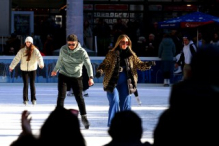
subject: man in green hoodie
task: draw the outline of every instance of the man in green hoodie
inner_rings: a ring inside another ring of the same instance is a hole
[[[64,106],[64,100],[66,96],[67,84],[68,82],[73,90],[79,109],[82,121],[86,129],[90,129],[89,128],[90,125],[88,120],[87,120],[85,104],[84,99],[82,93],[83,88],[82,77],[82,71],[83,65],[85,65],[89,77],[88,84],[90,86],[94,85],[93,78],[93,71],[89,56],[88,55],[85,49],[81,47],[81,46],[76,35],[72,34],[67,37],[67,44],[61,47],[59,57],[58,59],[55,67],[51,73],[51,76],[56,76],[58,71],[59,72],[58,77],[58,93],[57,106]]]

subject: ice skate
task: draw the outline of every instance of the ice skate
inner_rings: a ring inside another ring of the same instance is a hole
[[[139,105],[141,105],[141,101],[139,97],[137,96],[135,97]]]
[[[33,100],[32,102],[33,106],[36,105],[36,100]]]
[[[23,103],[26,107],[28,105],[28,101],[23,101]]]

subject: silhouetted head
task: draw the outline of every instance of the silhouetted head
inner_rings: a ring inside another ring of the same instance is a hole
[[[143,130],[142,129],[142,122],[140,118],[137,114],[132,111],[123,111],[115,114],[115,116],[112,120],[111,125],[108,131],[109,135],[111,136],[113,140],[120,141],[126,141],[124,142],[133,141],[138,141],[141,139]]]
[[[36,138],[32,135],[24,135],[20,137],[16,140],[11,143],[10,146],[31,146],[29,145],[34,146],[38,146],[38,142]]]
[[[40,138],[42,145],[47,145],[45,144],[52,145],[70,145],[85,146],[85,141],[82,135],[80,130],[80,126],[79,121],[76,115],[76,114],[73,113],[72,110],[68,110],[62,107],[57,107],[49,116],[46,120],[41,129]]]
[[[197,52],[192,58],[191,64],[192,78],[197,80],[201,80],[203,82],[212,84],[217,85],[219,84],[219,47],[217,47],[212,45],[208,45],[203,48],[200,48]]]
[[[12,38],[16,38],[17,36],[17,34],[16,33],[12,33],[11,36]]]

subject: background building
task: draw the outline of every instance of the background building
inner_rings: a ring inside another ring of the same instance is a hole
[[[22,36],[29,35],[35,35],[40,36],[43,45],[47,40],[49,34],[54,39],[55,45],[54,50],[58,49],[65,43],[68,27],[66,23],[68,16],[66,12],[69,2],[73,3],[71,9],[79,10],[83,9],[83,21],[89,21],[92,32],[97,25],[99,19],[103,19],[108,24],[111,29],[111,43],[113,40],[113,28],[119,17],[125,26],[129,27],[127,31],[130,32],[129,28],[135,28],[136,37],[142,36],[146,36],[151,33],[158,33],[163,30],[158,30],[157,26],[157,22],[172,18],[196,11],[204,12],[215,16],[219,16],[219,11],[217,11],[219,7],[219,0],[209,0],[207,4],[205,0],[84,0],[82,8],[78,7],[74,2],[78,2],[81,0],[30,0],[32,1],[24,0],[0,0],[0,21],[6,23],[1,23],[0,25],[1,51],[4,46],[6,40],[14,31],[18,35]],[[91,46],[88,48],[95,51],[95,33],[92,33],[91,44],[87,45],[83,43],[84,40],[80,41],[86,46]],[[83,29],[83,22],[74,23],[74,27]],[[18,13],[23,11],[28,13],[34,19],[27,18],[27,13],[23,14]],[[71,13],[78,13],[75,10]],[[19,14],[19,18],[14,17]],[[83,34],[80,34],[82,38],[84,37]],[[31,21],[26,21],[25,19],[29,20]],[[109,44],[105,45],[108,47]]]

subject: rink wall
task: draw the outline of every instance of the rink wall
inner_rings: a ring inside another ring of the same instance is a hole
[[[19,63],[13,71],[14,72],[9,72],[9,66],[14,57],[15,56],[0,56],[0,84],[1,82],[8,83],[21,83],[22,81],[21,71],[20,69],[20,65]],[[162,73],[160,69],[160,59],[157,57],[138,57],[143,61],[155,61],[157,66],[153,66],[150,70],[144,71],[138,71],[138,83],[163,83]],[[45,65],[44,69],[37,69],[36,83],[56,83],[58,80],[57,76],[54,77],[50,76],[51,72],[53,69],[55,65],[58,58],[58,56],[43,56]],[[104,57],[90,57],[93,69],[95,76],[96,70],[97,68],[102,61],[103,61]],[[103,77],[99,77],[101,78],[94,78],[94,82],[97,83],[102,83],[103,81]],[[172,79],[172,82],[175,82],[174,75]]]

